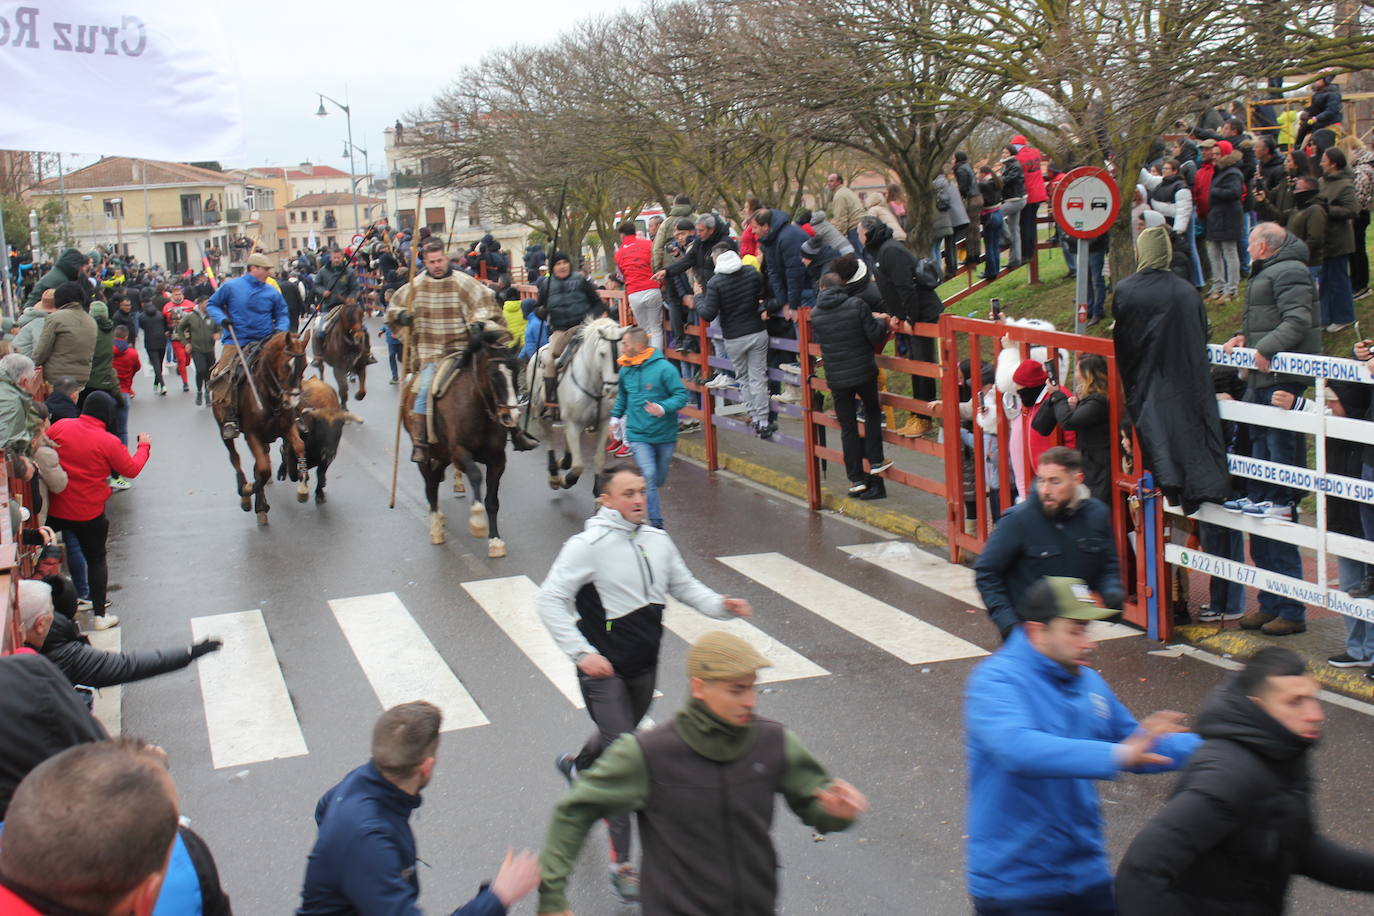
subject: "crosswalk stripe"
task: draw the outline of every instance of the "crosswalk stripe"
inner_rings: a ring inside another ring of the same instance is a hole
[[[575,666],[559,647],[542,622],[535,607],[538,586],[525,575],[464,582],[463,587],[469,594],[539,670],[567,699],[576,708],[585,708],[585,702],[578,684]]]
[[[120,736],[122,729],[122,685],[117,685],[96,690],[92,712],[111,737]],[[120,652],[122,641],[120,628],[116,627],[101,631],[92,629],[87,635],[92,647],[103,651]]]
[[[975,573],[968,567],[950,563],[908,542],[893,541],[839,547],[841,551],[931,589],[968,603],[970,607],[986,610],[974,581]],[[1096,641],[1143,635],[1140,630],[1121,624],[1096,621],[1090,624],[1090,634]]]
[[[718,558],[721,562],[797,604],[909,664],[915,664],[983,656],[990,653],[983,649],[778,553],[748,555]]]
[[[202,691],[213,765],[216,769],[308,754],[306,745],[260,609],[191,619],[191,627],[196,640],[215,635],[224,641],[223,650],[203,657],[196,663]]]
[[[396,595],[388,593],[329,600],[328,604],[383,708],[415,700],[428,700],[443,711],[442,731],[449,731],[490,724],[487,718]]]
[[[772,666],[759,672],[758,683],[770,683],[830,675],[829,671],[796,652],[745,620],[737,618],[726,621],[708,617],[670,597],[662,620],[665,627],[688,643],[694,643],[701,635],[714,630],[726,630],[742,638],[772,662]]]

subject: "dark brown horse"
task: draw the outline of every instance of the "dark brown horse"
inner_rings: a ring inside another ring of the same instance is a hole
[[[503,328],[493,328],[473,336],[460,361],[460,372],[439,398],[430,398],[436,442],[429,445],[430,460],[419,465],[429,506],[431,542],[437,545],[445,543],[444,515],[438,510],[438,491],[449,465],[467,476],[473,500],[469,516],[469,533],[474,537],[488,537],[488,557],[506,557],[506,545],[498,533],[499,485],[506,463],[505,449],[511,430],[517,426],[519,411],[509,333]],[[415,396],[408,386],[403,390],[403,418],[408,430]],[[486,467],[486,497],[482,494],[483,477],[479,464]]]
[[[357,376],[359,386],[356,397],[360,402],[367,395],[365,375],[370,355],[370,341],[364,319],[363,307],[350,301],[340,305],[332,325],[327,332],[314,336],[312,366],[323,374],[323,364],[327,363],[332,368],[342,407],[346,408],[349,394],[348,379],[350,373]]]
[[[238,422],[254,461],[254,481],[250,486],[242,469],[234,439],[223,440],[236,474],[236,492],[240,495],[242,511],[256,511],[258,525],[267,525],[269,508],[264,490],[272,471],[270,450],[271,442],[281,439],[287,443],[296,459],[299,472],[298,500],[304,502],[309,498],[308,477],[304,444],[295,423],[295,404],[305,368],[310,332],[303,339],[282,330],[263,341],[252,364],[253,387],[242,379],[234,395],[238,405]],[[213,410],[218,426],[225,421],[217,404]],[[262,403],[255,398],[254,387]]]

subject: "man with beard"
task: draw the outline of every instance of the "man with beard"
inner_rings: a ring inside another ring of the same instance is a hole
[[[1108,608],[1120,607],[1124,594],[1107,505],[1090,497],[1084,479],[1080,452],[1058,445],[1040,454],[1035,484],[1029,497],[1011,509],[996,525],[975,565],[975,582],[990,617],[1005,642],[1019,621],[1016,609],[1030,585],[1050,575],[1083,579]]]

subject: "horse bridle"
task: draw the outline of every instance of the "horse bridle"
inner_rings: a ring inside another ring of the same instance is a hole
[[[575,387],[584,395],[596,402],[597,407],[596,418],[596,425],[599,429],[601,419],[602,403],[609,396],[605,390],[606,384],[603,378],[600,393],[593,393],[587,390],[578,378],[575,369],[575,359],[574,364],[569,366],[568,373]],[[598,328],[595,332],[597,337],[610,343],[612,352],[612,365],[616,365],[618,358],[618,338],[608,338]],[[592,326],[588,325],[585,329],[590,330]]]
[[[491,357],[484,343],[481,355],[486,358],[488,371],[482,372],[477,383],[477,389],[482,401],[484,410],[489,420],[498,426],[505,427],[506,425],[500,418],[501,405],[496,404],[496,396],[489,370],[492,361],[506,364],[510,372],[509,358]],[[473,358],[473,367],[474,373],[477,368],[475,364],[477,357],[476,353]]]

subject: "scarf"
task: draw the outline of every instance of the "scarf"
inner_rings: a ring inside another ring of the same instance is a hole
[[[647,347],[642,351],[633,357],[622,355],[617,358],[617,362],[620,366],[625,367],[642,365],[645,362],[656,352],[654,347]]]
[[[674,717],[674,727],[678,734],[693,751],[714,762],[723,763],[737,759],[750,749],[756,737],[756,731],[752,726],[738,726],[727,723],[715,716],[701,700],[693,698]]]

